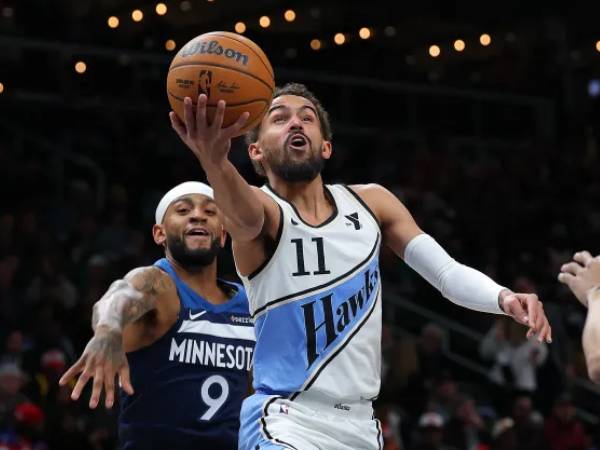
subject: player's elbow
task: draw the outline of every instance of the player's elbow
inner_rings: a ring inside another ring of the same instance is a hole
[[[255,239],[261,234],[263,227],[263,220],[256,220],[252,221],[235,222],[237,223],[230,222],[227,226],[227,230],[232,237],[234,239],[241,242],[247,242],[251,241]]]
[[[589,355],[587,358],[587,364],[588,374],[591,381],[597,384],[600,384],[600,352],[598,352],[593,355]]]

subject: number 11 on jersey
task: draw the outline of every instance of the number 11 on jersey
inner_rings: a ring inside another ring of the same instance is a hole
[[[291,242],[296,245],[297,267],[297,271],[291,274],[294,276],[304,276],[312,274],[306,270],[304,256],[304,240],[300,238],[296,239],[291,239]],[[310,240],[315,243],[317,250],[317,266],[318,270],[312,272],[313,275],[322,275],[331,273],[326,267],[324,251],[323,237],[315,237]]]

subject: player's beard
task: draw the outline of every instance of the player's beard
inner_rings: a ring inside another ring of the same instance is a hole
[[[166,238],[166,244],[169,251],[174,260],[184,269],[195,269],[207,266],[213,263],[213,262],[221,250],[221,246],[218,238],[213,238],[211,244],[208,248],[190,249],[186,244],[183,237],[167,233]]]
[[[306,159],[299,161],[294,160],[290,154],[289,145],[292,135],[291,133],[286,139],[282,149],[266,152],[267,162],[272,171],[279,177],[288,182],[292,183],[309,182],[313,180],[320,174],[323,169],[325,164],[325,160],[318,149],[313,147],[312,141],[305,136],[309,147],[309,155]],[[277,158],[278,153],[281,157]]]

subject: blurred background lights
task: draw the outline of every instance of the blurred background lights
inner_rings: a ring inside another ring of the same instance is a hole
[[[173,51],[176,47],[176,43],[173,39],[169,39],[165,42],[165,46],[166,50],[171,51]]]
[[[261,18],[260,16],[259,22],[260,26],[264,28],[268,28],[270,26],[271,22],[270,18],[267,16],[262,16]]]
[[[242,34],[246,31],[246,27],[245,23],[240,21],[236,23],[234,28],[235,30],[238,34]]]
[[[143,20],[143,13],[141,10],[137,9],[132,12],[131,16],[134,22],[139,22]]]
[[[115,29],[113,28],[117,28],[119,25],[119,20],[116,16],[112,16],[108,18],[107,22],[109,27]]]
[[[75,70],[78,74],[82,74],[86,72],[87,68],[87,67],[86,63],[82,61],[78,61],[75,65]]]
[[[294,10],[293,10],[290,9],[285,11],[284,16],[285,20],[289,22],[293,22],[296,18],[296,14]]]
[[[364,39],[368,39],[371,37],[372,33],[370,29],[366,27],[364,27],[359,30],[359,34],[360,38]]]

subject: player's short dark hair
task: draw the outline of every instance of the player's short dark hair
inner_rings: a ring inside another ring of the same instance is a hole
[[[305,85],[298,83],[289,83],[281,87],[277,87],[274,92],[273,99],[283,95],[293,95],[302,97],[310,101],[315,106],[317,113],[323,138],[328,141],[332,140],[333,135],[329,119],[329,115],[319,100]],[[245,138],[246,145],[249,145],[257,141],[260,130],[260,122],[256,127],[246,133]],[[262,166],[259,162],[252,161],[253,166],[257,174],[265,177],[266,175]]]

